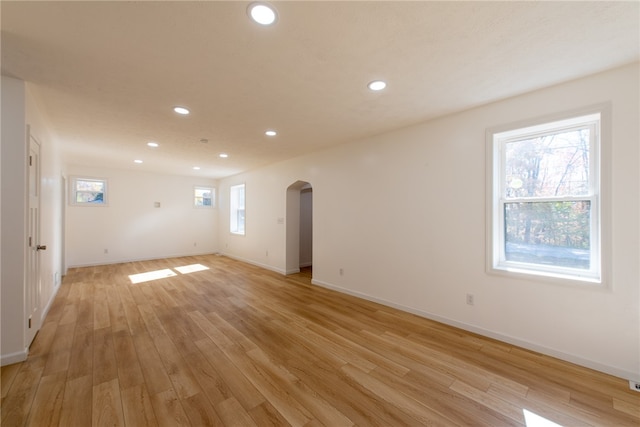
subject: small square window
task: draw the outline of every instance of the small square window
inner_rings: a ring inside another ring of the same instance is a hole
[[[70,197],[70,205],[95,206],[106,206],[108,201],[107,184],[107,180],[103,178],[95,178],[73,177],[71,178]]]
[[[196,186],[194,189],[194,206],[200,208],[211,208],[215,207],[215,188],[209,187],[205,187]]]

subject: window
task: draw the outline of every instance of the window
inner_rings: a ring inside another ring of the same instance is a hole
[[[71,177],[71,185],[70,204],[75,205],[98,206],[106,206],[108,201],[107,194],[107,180],[100,178],[93,178]]]
[[[600,184],[600,128],[601,114],[596,113],[538,125],[489,134],[488,139],[492,159],[491,196],[491,211],[488,217],[490,232],[490,269],[502,270],[595,282],[601,282],[601,243]]]
[[[215,207],[215,189],[210,187],[205,187],[195,186],[194,189],[194,206],[197,207],[207,208],[211,208]]]
[[[230,233],[245,235],[245,184],[230,186]]]

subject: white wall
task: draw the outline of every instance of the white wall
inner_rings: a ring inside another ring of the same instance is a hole
[[[193,204],[194,186],[217,186],[216,180],[165,175],[124,170],[92,168],[76,165],[68,165],[66,171],[70,186],[72,176],[108,178],[108,206],[66,206],[66,258],[69,267],[104,264],[146,259],[213,253],[218,252],[217,225],[218,209],[195,208]],[[154,202],[160,202],[160,208],[155,207]]]
[[[62,243],[61,226],[61,194],[60,185],[61,169],[56,140],[49,131],[49,126],[29,85],[19,80],[2,76],[2,171],[1,176],[2,188],[1,263],[2,279],[0,283],[2,305],[0,363],[4,365],[24,360],[28,353],[25,335],[26,321],[24,297],[25,275],[25,263],[27,247],[27,140],[26,128],[28,124],[31,133],[41,145],[41,181],[40,219],[41,241],[36,243],[47,245],[47,251],[39,251],[41,275],[39,319],[34,319],[35,327],[39,327],[46,314],[60,283]]]
[[[25,83],[2,75],[1,84],[1,200],[1,276],[0,288],[1,300],[1,339],[0,354],[2,365],[26,359],[26,349],[24,331],[25,320],[24,309],[24,284],[26,244],[27,180],[26,158]]]
[[[639,68],[637,64],[538,91],[368,139],[280,163],[220,181],[220,248],[225,254],[279,271],[285,271],[285,226],[276,220],[286,216],[286,187],[301,179],[313,186],[313,271],[314,283],[357,295],[620,376],[640,380],[639,227],[640,205],[639,148]],[[485,270],[485,131],[490,128],[610,101],[612,105],[611,224],[611,280],[605,287],[573,286],[526,278],[489,275]],[[246,182],[246,236],[229,234],[228,199],[229,185]],[[475,294],[475,306],[468,306],[464,300],[467,293]]]

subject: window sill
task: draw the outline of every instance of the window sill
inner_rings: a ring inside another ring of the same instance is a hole
[[[539,271],[517,266],[505,265],[489,267],[486,273],[504,277],[510,277],[516,279],[521,279],[554,284],[594,288],[607,288],[600,278],[585,276],[574,275],[566,273],[555,272]]]

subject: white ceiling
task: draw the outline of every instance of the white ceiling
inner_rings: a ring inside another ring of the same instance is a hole
[[[264,28],[248,20],[244,1],[154,2],[17,2],[1,1],[2,46],[2,73],[31,82],[70,163],[219,178],[299,155],[423,121],[633,62],[640,59],[640,2],[273,2],[279,13],[278,24]],[[380,77],[389,83],[382,93],[369,92],[365,84]],[[174,105],[187,105],[193,114],[182,118],[171,111]],[[272,128],[280,132],[275,138],[266,137],[263,131]],[[145,145],[151,139],[161,145],[154,150]],[[221,151],[230,154],[228,160],[217,157]],[[133,163],[134,159],[145,160],[140,166]]]

